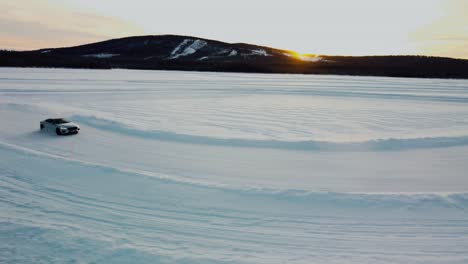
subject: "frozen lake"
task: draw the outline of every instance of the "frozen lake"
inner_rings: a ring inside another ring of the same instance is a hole
[[[277,75],[119,70],[81,70],[0,68],[0,262],[23,263],[37,262],[158,263],[468,263],[468,80],[450,80],[335,76]],[[39,131],[39,121],[52,117],[67,117],[80,125],[83,131],[79,135],[61,137]]]

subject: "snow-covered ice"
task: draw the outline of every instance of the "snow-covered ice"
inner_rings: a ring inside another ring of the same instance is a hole
[[[336,76],[276,75],[118,70],[81,70],[0,68],[0,263],[70,262],[87,263],[468,263],[468,81]],[[50,117],[67,117],[78,123],[82,129],[79,135],[61,137],[39,132],[39,121]]]

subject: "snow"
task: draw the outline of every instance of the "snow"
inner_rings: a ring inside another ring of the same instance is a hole
[[[266,50],[262,49],[255,49],[253,50],[249,50],[249,53],[243,53],[240,55],[245,56],[273,56],[270,54],[268,54]],[[237,51],[234,53],[237,54]]]
[[[83,57],[91,57],[103,59],[105,58],[109,58],[121,55],[119,54],[104,53],[101,53],[97,54],[91,54],[83,55]]]
[[[265,56],[272,56],[270,55],[265,51],[267,50],[261,49],[257,49],[255,50],[251,50],[251,54],[247,54],[250,55]]]
[[[304,61],[313,62],[323,61],[322,60],[322,58],[321,57],[311,56],[307,56],[303,55],[305,56],[300,56],[300,59]]]
[[[219,56],[228,54],[231,50],[232,49],[220,49],[219,51],[212,53],[212,56]]]
[[[232,56],[236,56],[237,55],[237,51],[235,50],[225,49],[223,49],[219,51],[211,54],[211,56],[204,56],[198,59],[199,60],[205,60],[211,58],[216,58],[222,56],[226,56],[226,55],[230,57]]]
[[[56,262],[61,263],[315,263],[466,263],[468,243],[468,163],[468,81],[336,76],[240,74],[154,71],[37,69],[1,68],[0,73],[0,220],[0,259],[8,263]],[[66,117],[82,126],[81,134],[61,137],[39,131],[39,120],[57,116]],[[176,54],[183,52],[193,42],[184,44]]]
[[[176,55],[182,47],[186,46],[186,45],[192,41],[191,39],[184,39],[171,53],[172,56]]]
[[[207,41],[200,40],[184,39],[171,53],[170,59],[176,59],[180,57],[187,56],[195,53],[200,49],[201,49],[207,45]]]

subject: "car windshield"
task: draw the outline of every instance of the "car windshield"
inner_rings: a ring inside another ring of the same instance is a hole
[[[65,119],[60,118],[58,119],[53,119],[52,118],[51,123],[56,124],[60,124],[69,123],[69,121]]]

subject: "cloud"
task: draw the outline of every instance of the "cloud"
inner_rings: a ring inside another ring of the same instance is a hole
[[[468,1],[462,0],[447,0],[440,11],[441,15],[430,23],[413,32],[410,37],[414,42],[418,43],[419,49],[424,54],[438,56],[442,56],[462,58],[468,58],[468,52],[466,48],[468,45],[468,18],[465,13],[468,8]]]
[[[89,41],[95,41],[103,38],[103,36],[90,33],[65,30],[50,27],[41,23],[26,22],[1,18],[0,19],[0,27],[5,30],[1,31],[0,47],[5,48],[10,48],[20,50],[24,50],[51,47],[56,47],[72,45],[80,43],[85,43]]]
[[[111,38],[120,37],[137,34],[142,32],[139,28],[127,22],[117,18],[70,10],[58,5],[51,5],[50,1],[40,0],[33,0],[29,1],[24,1],[17,5],[13,6],[8,3],[0,3],[0,8],[7,11],[0,19],[0,48],[20,50],[27,50],[43,48],[70,46],[105,40]]]

